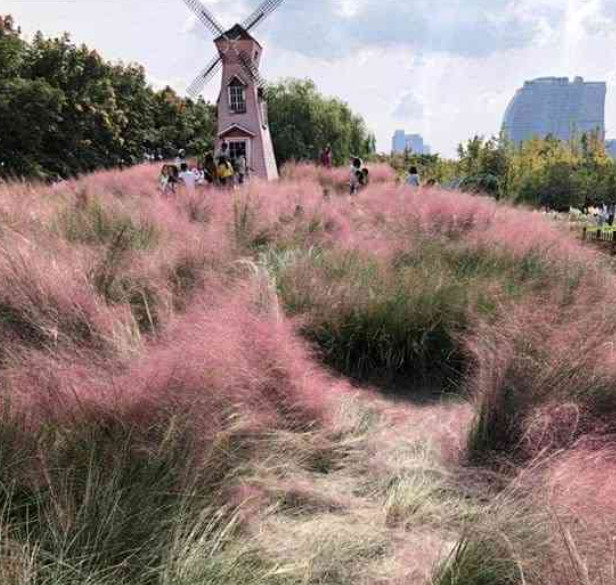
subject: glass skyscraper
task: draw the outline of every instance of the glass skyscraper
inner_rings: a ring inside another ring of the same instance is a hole
[[[583,134],[598,131],[603,138],[605,131],[605,101],[607,88],[605,82],[584,82],[583,78],[577,76],[572,83],[565,77],[546,77],[525,82],[524,86],[516,92],[505,113],[503,124],[503,130],[508,138],[516,143],[530,139],[535,136],[543,138],[550,134],[564,141]]]

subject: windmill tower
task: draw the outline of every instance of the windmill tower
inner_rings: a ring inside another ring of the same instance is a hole
[[[218,53],[187,89],[193,98],[200,94],[205,86],[222,66],[222,84],[217,104],[218,110],[218,128],[215,144],[217,153],[221,151],[223,143],[227,145],[229,156],[233,159],[242,155],[246,156],[247,165],[257,176],[272,181],[279,177],[269,126],[265,93],[266,84],[259,72],[262,48],[250,33],[259,24],[281,4],[284,0],[266,0],[242,23],[225,30],[199,0],[183,0],[213,36]]]

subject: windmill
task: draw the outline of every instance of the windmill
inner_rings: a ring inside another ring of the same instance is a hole
[[[213,34],[218,55],[210,61],[188,88],[188,93],[195,98],[222,66],[222,85],[217,104],[218,110],[218,129],[215,144],[218,153],[223,143],[228,144],[228,154],[232,159],[244,154],[248,165],[259,176],[268,180],[278,179],[278,172],[269,127],[265,94],[265,82],[258,71],[263,49],[250,33],[281,5],[284,0],[265,0],[243,23],[234,25],[231,29],[225,30],[206,7],[198,0],[184,0],[185,4],[191,9],[209,32]]]

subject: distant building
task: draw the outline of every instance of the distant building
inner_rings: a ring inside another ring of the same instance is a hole
[[[419,154],[427,154],[430,152],[426,152],[426,147],[422,136],[418,134],[406,134],[404,130],[396,130],[392,140],[392,153],[397,154],[403,154],[407,149],[410,153]]]
[[[606,140],[605,145],[607,154],[613,158],[616,159],[616,140],[612,139],[610,140]]]
[[[405,151],[406,145],[406,136],[404,130],[396,130],[393,137],[392,144],[392,153],[401,153]]]
[[[503,123],[503,131],[509,139],[516,143],[531,139],[536,136],[543,138],[550,134],[564,141],[585,133],[598,132],[603,136],[605,132],[605,101],[607,89],[605,82],[584,82],[583,78],[577,76],[572,83],[565,77],[546,77],[524,82],[524,86],[518,90],[506,110]]]
[[[423,154],[424,142],[422,136],[418,134],[411,134],[406,136],[406,149],[411,153],[419,154]]]

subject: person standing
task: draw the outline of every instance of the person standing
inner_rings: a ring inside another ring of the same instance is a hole
[[[229,144],[224,140],[219,144],[219,149],[216,155],[217,157],[218,158],[223,157],[227,158],[229,155]]]
[[[162,165],[161,171],[159,177],[159,182],[160,188],[163,194],[167,194],[171,190],[170,175],[168,165]]]
[[[193,171],[195,176],[196,184],[197,186],[201,186],[205,184],[205,170],[204,165],[202,162],[198,162],[196,170]]]
[[[164,164],[161,170],[160,180],[160,184],[162,192],[165,195],[170,193],[175,194],[175,187],[178,182],[179,178],[178,171],[176,166],[172,164]]]
[[[239,185],[243,185],[246,179],[247,171],[247,166],[246,157],[241,153],[236,160],[235,169],[236,174],[237,178],[237,182]]]
[[[325,166],[329,169],[331,169],[333,165],[333,153],[331,145],[328,144],[325,151]]]
[[[226,157],[221,155],[218,160],[217,173],[218,180],[220,185],[224,187],[231,184],[233,179],[234,173],[233,168],[230,162]]]
[[[186,189],[187,193],[191,194],[195,193],[196,177],[192,170],[189,170],[187,163],[182,163],[179,178],[184,185]]]
[[[362,173],[362,162],[360,158],[356,157],[351,157],[350,180],[350,195],[352,196],[356,195],[359,189],[361,183]]]
[[[420,185],[420,179],[417,168],[415,166],[411,166],[406,180],[406,184],[414,188],[419,187]]]
[[[205,157],[204,162],[204,173],[205,179],[208,184],[213,184],[217,182],[217,166],[215,161],[214,156],[211,152],[208,152]]]
[[[616,215],[616,204],[613,202],[611,202],[607,204],[607,223],[611,228],[614,224],[614,215]]]
[[[333,155],[331,145],[328,144],[321,154],[320,161],[322,166],[326,167],[331,170],[333,162]]]
[[[175,163],[175,164],[181,168],[181,165],[186,162],[186,153],[184,149],[180,149],[176,158]]]

